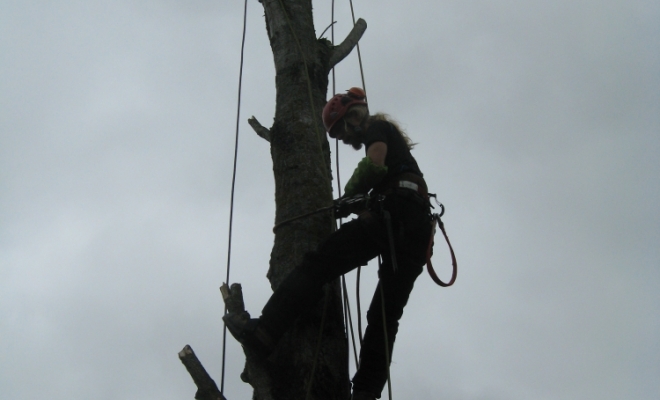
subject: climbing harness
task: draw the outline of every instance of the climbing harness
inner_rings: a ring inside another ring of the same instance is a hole
[[[378,199],[376,203],[379,204],[378,210],[383,216],[387,230],[389,247],[390,247],[393,268],[396,272],[397,266],[394,247],[394,237],[391,222],[391,217],[388,211],[382,207],[383,201],[387,195],[394,193],[406,196],[416,201],[423,202],[434,209],[430,202],[430,198],[433,198],[440,209],[440,212],[431,214],[432,220],[432,229],[426,253],[426,262],[427,270],[432,280],[440,286],[445,287],[451,286],[455,283],[457,276],[457,262],[454,251],[441,218],[445,212],[445,206],[437,200],[437,195],[433,193],[426,193],[426,189],[421,187],[418,183],[413,182],[409,180],[411,174],[405,174],[406,178],[396,181],[389,189],[385,190],[386,195],[380,194],[376,195]],[[438,276],[433,267],[431,260],[433,253],[434,238],[437,226],[442,232],[450,251],[452,262],[452,275],[450,279],[447,283],[443,282]]]
[[[432,231],[426,253],[426,264],[428,273],[434,282],[440,286],[445,287],[451,286],[455,283],[457,276],[457,262],[454,251],[441,218],[445,212],[445,206],[437,200],[437,195],[432,193],[428,193],[426,202],[430,205],[429,198],[434,198],[435,202],[440,208],[440,212],[431,214],[432,218]],[[379,194],[374,196],[359,194],[352,197],[342,198],[335,200],[332,206],[324,207],[286,220],[281,222],[274,226],[273,233],[282,226],[300,219],[324,212],[332,210],[336,219],[347,217],[354,213],[356,214],[362,211],[369,209],[371,205],[377,204],[377,210],[383,217],[388,237],[388,244],[390,248],[393,270],[398,270],[395,253],[394,236],[392,225],[391,215],[383,206],[386,195]],[[433,267],[431,260],[433,254],[434,238],[436,231],[436,227],[439,227],[449,248],[452,261],[452,275],[450,279],[447,283],[443,282],[438,276]],[[397,193],[407,193],[411,191],[419,193],[419,185],[413,182],[406,180],[399,180],[396,187],[406,189],[397,191]]]

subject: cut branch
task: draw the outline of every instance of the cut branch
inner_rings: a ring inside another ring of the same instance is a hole
[[[331,69],[348,55],[357,44],[366,30],[367,26],[366,21],[361,18],[358,19],[353,28],[344,41],[333,49],[329,62],[329,69]]]
[[[226,399],[219,390],[215,382],[206,371],[190,346],[186,345],[178,355],[181,361],[184,365],[193,379],[198,389],[194,398],[198,400],[226,400]]]
[[[261,125],[257,119],[253,116],[252,117],[248,119],[248,122],[258,135],[267,141],[270,142],[270,130]]]
[[[224,283],[220,288],[221,293],[226,306],[229,313],[241,313],[246,312],[244,304],[243,296],[242,291],[242,287],[240,283],[235,283],[231,285],[231,289],[226,283]]]
[[[252,351],[244,347],[243,349],[246,356],[246,363],[243,371],[240,376],[241,380],[251,385],[259,395],[254,398],[265,400],[273,400],[272,390],[273,385],[268,366],[267,361],[252,353]],[[220,288],[220,290],[228,312],[242,314],[244,318],[250,318],[250,314],[245,309],[241,283],[233,283],[230,288],[225,282]]]

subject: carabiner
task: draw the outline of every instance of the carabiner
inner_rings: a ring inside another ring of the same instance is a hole
[[[440,208],[441,210],[439,214],[438,213],[438,217],[442,217],[443,216],[445,212],[445,208],[443,204],[438,202],[437,203],[437,199],[436,202]]]

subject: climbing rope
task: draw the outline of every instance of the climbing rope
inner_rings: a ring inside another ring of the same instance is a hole
[[[346,281],[343,275],[341,280],[342,286],[342,291],[344,302],[345,325],[349,328],[350,332],[350,336],[352,344],[355,362],[356,367],[359,367],[358,353],[357,351],[355,337],[353,328],[353,324],[352,317],[346,284]]]
[[[350,331],[350,341],[352,345],[356,368],[359,364],[357,349],[356,345],[351,312],[346,282],[345,275],[341,275],[341,284],[342,298],[344,317],[344,324],[346,328],[346,336],[348,339]],[[342,196],[341,179],[339,168],[339,140],[335,138],[335,148],[337,185],[339,198]],[[331,43],[334,47],[335,40],[334,35],[334,28],[336,21],[334,20],[335,2],[336,1],[332,0],[331,9]],[[336,84],[335,67],[333,66],[332,71],[332,94],[336,93]],[[339,223],[341,226],[342,220],[340,217]]]
[[[356,368],[359,368],[358,352],[357,352],[352,319],[348,297],[345,276],[341,276],[344,302],[345,322],[348,315],[348,324],[344,324],[350,328],[351,339],[355,361]],[[360,286],[361,266],[358,266],[356,274],[356,304],[357,310],[358,332],[359,340],[361,345],[363,340],[362,321],[360,293]],[[338,196],[342,197],[341,181],[339,164],[339,140],[335,138],[335,151],[337,178]],[[366,95],[366,87],[359,43],[356,44],[362,84],[362,87]],[[334,17],[335,5],[335,1],[332,0],[331,11],[331,42],[333,46],[335,42],[334,33],[334,26],[335,22]],[[336,84],[335,69],[333,65],[332,72],[332,94],[336,93]],[[354,9],[352,0],[350,0],[350,4],[353,26],[356,24]],[[390,381],[389,378],[389,365],[388,368],[388,386]]]
[[[381,299],[381,308],[382,320],[384,335],[385,359],[387,370],[387,380],[389,400],[392,400],[392,391],[390,371],[390,355],[389,342],[387,330],[386,312],[385,303],[385,296],[383,287],[382,282],[379,281],[378,286],[380,291]],[[378,258],[379,271],[382,266],[382,260],[380,254]]]
[[[360,345],[362,345],[363,339],[362,320],[360,292],[360,288],[361,266],[359,266],[357,270],[356,277],[356,304],[357,308],[358,330]],[[360,71],[362,86],[362,88],[365,92],[365,101],[367,98],[367,91],[362,60],[361,55],[359,43],[356,43],[356,46]],[[353,25],[355,26],[356,24],[354,9],[352,0],[349,0]],[[389,369],[388,371],[388,384],[389,382]],[[355,366],[358,366],[357,362]]]
[[[357,299],[356,304],[357,302],[358,329],[360,344],[361,345],[362,345],[363,339],[361,317],[361,313],[360,290],[360,283],[361,271],[361,267],[358,267],[356,277],[356,297]]]
[[[357,307],[358,329],[360,344],[362,344],[363,338],[361,310],[360,289],[360,284],[361,266],[359,266],[357,270],[356,277],[356,297]],[[362,87],[365,93],[365,101],[367,98],[367,93],[366,84],[364,76],[364,72],[359,43],[356,43],[356,46],[361,77]],[[354,9],[352,0],[349,0],[353,24],[355,26],[356,23]]]
[[[346,336],[348,337],[350,331],[350,341],[352,345],[356,368],[359,367],[359,362],[351,312],[349,299],[346,282],[345,275],[341,275],[341,284],[343,308],[344,314],[344,324],[346,328]],[[337,179],[338,196],[342,198],[341,179],[339,165],[339,140],[335,138],[336,175]],[[334,36],[334,28],[336,21],[334,20],[335,2],[336,1],[332,0],[331,11],[331,44],[334,46],[335,41]],[[336,84],[335,69],[333,65],[332,72],[332,94],[336,93]],[[342,220],[340,217],[339,223],[341,226]],[[363,333],[359,332],[360,339]],[[358,299],[358,311],[359,309],[359,297]],[[362,325],[358,320],[358,326]],[[358,312],[358,318],[360,318],[359,311]]]
[[[362,85],[362,89],[364,90],[366,96],[367,90],[364,75],[363,67],[359,43],[356,43],[356,47],[358,56],[358,58],[360,69]],[[348,0],[350,1],[350,6],[352,17],[354,27],[356,23],[352,0]],[[366,101],[366,97],[365,95],[365,99]]]
[[[240,62],[237,106],[236,129],[232,180],[230,202],[230,210],[227,259],[226,283],[230,282],[230,270],[231,254],[232,234],[233,220],[234,200],[237,163],[239,133],[240,111],[242,87],[242,80],[244,60],[244,51],[246,34],[247,12],[247,0],[245,0],[244,8],[243,27]],[[226,324],[223,324],[222,362],[221,375],[221,384],[220,393],[224,394],[225,373],[226,361],[226,345],[227,329]],[[227,305],[225,304],[224,314],[227,314]]]
[[[312,385],[314,378],[314,373],[317,365],[318,357],[321,349],[323,329],[327,312],[327,307],[329,295],[328,294],[328,288],[326,287],[324,296],[322,316],[317,341],[317,345],[315,351],[315,355],[314,359],[309,383],[307,386],[305,399],[308,400],[310,399]]]

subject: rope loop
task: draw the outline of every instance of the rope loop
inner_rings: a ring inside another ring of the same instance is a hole
[[[442,287],[448,287],[453,285],[457,277],[457,262],[453,248],[450,242],[443,223],[441,217],[444,213],[444,207],[440,202],[439,204],[442,209],[441,213],[433,214],[433,221],[432,223],[433,227],[427,250],[427,270],[433,281],[438,285]],[[452,262],[452,275],[449,282],[445,283],[440,279],[433,268],[431,260],[433,244],[434,244],[434,237],[436,224],[440,228],[447,243],[450,251]]]

